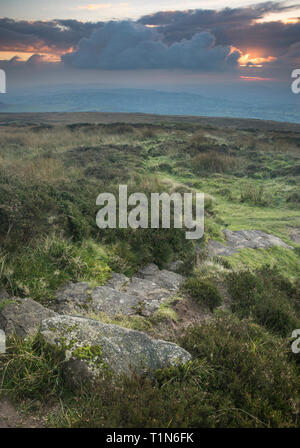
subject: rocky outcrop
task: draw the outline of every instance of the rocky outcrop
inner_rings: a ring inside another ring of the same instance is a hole
[[[56,299],[57,304],[56,309],[58,313],[83,316],[100,313],[104,312],[110,316],[114,316],[119,314],[126,315],[130,315],[139,314],[144,316],[148,316],[154,313],[160,306],[165,301],[176,292],[185,278],[179,274],[170,271],[160,270],[155,264],[150,264],[141,270],[131,279],[121,274],[113,273],[111,279],[103,286],[92,288],[86,283],[69,283],[62,288],[57,292]]]
[[[66,376],[71,386],[77,386],[88,381],[92,381],[102,374],[104,370],[109,369],[115,373],[130,375],[134,372],[139,374],[148,373],[157,369],[188,362],[192,357],[189,353],[175,344],[161,340],[151,338],[144,333],[120,327],[115,325],[105,324],[96,320],[72,316],[60,315],[43,321],[40,328],[40,333],[46,342],[57,347],[65,353],[65,370]]]
[[[227,229],[223,231],[226,239],[227,244],[226,245],[214,240],[209,240],[207,244],[207,248],[209,256],[230,256],[236,253],[245,248],[257,249],[261,248],[266,249],[272,246],[279,246],[288,249],[293,249],[293,247],[287,244],[279,238],[273,235],[257,230],[252,230],[232,231]]]
[[[0,308],[0,329],[4,331],[6,335],[15,334],[21,337],[25,337],[33,335],[37,332],[42,320],[56,316],[55,312],[46,308],[32,299],[28,298],[21,299],[19,298],[13,297],[8,299],[6,304]]]
[[[148,280],[158,285],[162,288],[167,289],[170,291],[176,291],[184,281],[186,279],[181,275],[171,271],[165,270],[161,270],[154,264],[149,264],[138,272],[137,276],[144,279]]]
[[[130,279],[121,274],[113,273],[111,279],[103,286],[91,287],[87,282],[68,283],[57,291],[54,311],[28,298],[22,299],[10,297],[3,293],[2,306],[0,300],[0,329],[8,335],[13,333],[23,338],[38,333],[49,344],[58,348],[63,354],[63,367],[66,380],[74,387],[94,380],[108,370],[115,374],[150,373],[158,369],[184,363],[191,359],[191,355],[176,344],[152,338],[145,333],[101,322],[101,314],[105,313],[110,316],[142,314],[148,316],[155,312],[163,302],[175,293],[184,279],[181,275],[170,271],[161,271],[157,266],[152,264],[141,270],[137,275]]]
[[[121,290],[121,289],[125,284],[129,282],[129,278],[127,277],[123,274],[112,272],[112,274],[111,279],[106,282],[106,286],[117,290]]]

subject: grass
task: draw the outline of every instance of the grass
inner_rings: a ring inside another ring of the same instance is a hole
[[[155,124],[83,124],[55,125],[40,124],[17,126],[12,124],[0,127],[0,282],[11,294],[30,297],[45,304],[54,299],[57,288],[68,281],[86,281],[92,284],[103,284],[113,270],[131,276],[144,264],[153,262],[163,269],[170,260],[184,260],[184,274],[189,277],[185,288],[194,298],[214,311],[213,320],[187,330],[176,342],[192,353],[194,359],[186,365],[157,372],[156,377],[104,378],[92,389],[83,387],[80,393],[71,392],[65,384],[60,356],[37,337],[22,341],[13,337],[8,340],[8,352],[0,358],[1,395],[10,397],[22,406],[25,401],[49,403],[55,410],[49,414],[48,426],[60,427],[299,427],[299,360],[290,351],[290,331],[299,326],[299,246],[290,240],[290,227],[300,227],[299,192],[299,134],[269,130],[252,131],[185,123],[168,123]],[[211,238],[224,243],[223,228],[234,230],[255,229],[274,234],[293,246],[295,250],[273,247],[266,250],[245,249],[226,259],[207,259],[204,251],[194,271],[193,243],[186,240],[184,229],[134,229],[99,230],[96,225],[96,198],[100,192],[117,193],[120,183],[127,183],[129,192],[198,192],[205,192],[205,237],[196,243],[204,250],[206,241]],[[168,300],[150,319],[139,316],[108,316],[103,313],[91,316],[105,322],[156,335],[156,329],[181,320]],[[231,297],[230,308],[226,313],[214,309],[221,304],[219,283],[226,284]]]
[[[274,246],[267,249],[244,249],[230,257],[226,257],[231,267],[235,270],[248,269],[255,270],[267,264],[267,265],[278,268],[281,273],[292,280],[299,278],[300,273],[299,250],[292,251],[278,246]]]
[[[205,305],[212,311],[217,307],[221,305],[222,301],[222,298],[220,293],[216,286],[208,279],[204,279],[198,276],[194,276],[187,279],[184,285],[184,288],[196,301]]]

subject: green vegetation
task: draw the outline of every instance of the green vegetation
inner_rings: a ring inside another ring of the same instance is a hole
[[[12,122],[0,129],[0,285],[13,295],[31,298],[47,305],[53,301],[57,288],[69,281],[87,281],[92,285],[103,285],[113,271],[131,276],[143,265],[153,262],[164,268],[169,261],[182,259],[181,272],[188,277],[182,292],[192,298],[192,306],[205,305],[214,313],[209,321],[188,330],[183,311],[174,310],[176,301],[167,301],[152,317],[89,315],[102,321],[146,332],[158,338],[172,327],[180,330],[171,332],[169,338],[189,351],[194,357],[187,365],[161,370],[148,377],[118,378],[116,382],[106,369],[96,385],[84,387],[80,392],[70,391],[62,374],[61,353],[42,343],[37,337],[22,341],[13,337],[7,340],[8,351],[0,357],[0,396],[9,396],[19,407],[25,405],[32,413],[37,400],[49,407],[48,426],[65,427],[299,427],[300,374],[298,357],[290,351],[291,331],[300,326],[299,286],[300,266],[300,248],[290,237],[291,228],[300,228],[300,205],[299,201],[300,169],[299,132],[283,132],[266,129],[255,132],[231,127],[170,122],[155,125],[137,124],[94,124],[50,125],[46,123],[18,126]],[[98,229],[95,221],[97,196],[104,191],[117,194],[119,184],[128,184],[128,194],[135,192],[180,192],[201,191],[205,193],[205,234],[202,240],[194,243],[185,239],[184,229]],[[232,230],[255,229],[276,235],[295,248],[244,249],[228,258],[208,258],[204,247],[210,238],[225,243],[223,228]],[[102,362],[100,347],[89,346],[74,351],[78,358]],[[216,310],[226,297],[230,299],[227,312]],[[194,256],[194,245],[201,250]],[[5,298],[0,308],[9,302]]]
[[[202,279],[196,276],[190,278],[185,281],[184,287],[191,296],[200,303],[204,304],[212,311],[222,303],[222,298],[220,293],[217,287],[210,281],[206,279]]]
[[[232,310],[241,318],[251,318],[257,323],[265,327],[269,330],[282,336],[289,336],[295,328],[299,328],[300,318],[300,289],[292,284],[289,280],[280,275],[277,271],[267,266],[255,272],[245,271],[232,273],[228,275],[227,281],[230,294],[233,300],[232,305]]]

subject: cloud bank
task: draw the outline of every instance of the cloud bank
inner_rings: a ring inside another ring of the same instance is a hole
[[[232,52],[230,46],[216,45],[214,36],[208,32],[197,33],[190,39],[185,39],[168,45],[163,42],[163,35],[153,28],[148,28],[144,25],[128,21],[110,22],[98,30],[94,31],[90,37],[80,40],[77,51],[63,55],[62,60],[67,64],[77,68],[124,69],[177,69],[223,70],[236,66],[240,54],[237,50]]]
[[[265,67],[275,68],[286,65],[295,66],[300,63],[300,19],[294,23],[276,21],[270,22],[257,22],[268,13],[292,11],[295,6],[288,6],[283,2],[274,2],[270,1],[252,6],[237,8],[227,8],[220,10],[195,10],[160,12],[143,17],[137,21],[93,22],[82,22],[75,20],[30,21],[17,21],[6,18],[0,19],[0,51],[8,51],[55,55],[54,61],[60,58],[66,66],[78,68],[115,70],[156,69],[183,69],[203,71],[226,71],[234,70],[241,54],[251,53],[253,57],[262,61]],[[45,63],[44,59],[36,57],[27,64],[34,67]],[[21,62],[14,59],[10,66],[21,67]],[[252,67],[251,57],[246,65]]]

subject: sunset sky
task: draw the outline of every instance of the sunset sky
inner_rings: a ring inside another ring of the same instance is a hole
[[[244,82],[268,81],[284,79],[290,71],[300,65],[300,1],[272,1],[261,3],[249,0],[204,0],[200,1],[178,0],[105,0],[101,2],[96,0],[54,0],[50,2],[33,0],[0,0],[0,68],[4,68],[14,80],[30,78],[38,71],[46,70],[56,82],[65,82],[71,71],[85,70],[87,80],[101,78],[119,79],[121,72],[140,74],[146,80],[148,71],[170,72],[170,81],[183,72],[186,79],[202,75],[210,78],[222,74],[223,78],[238,78]]]

